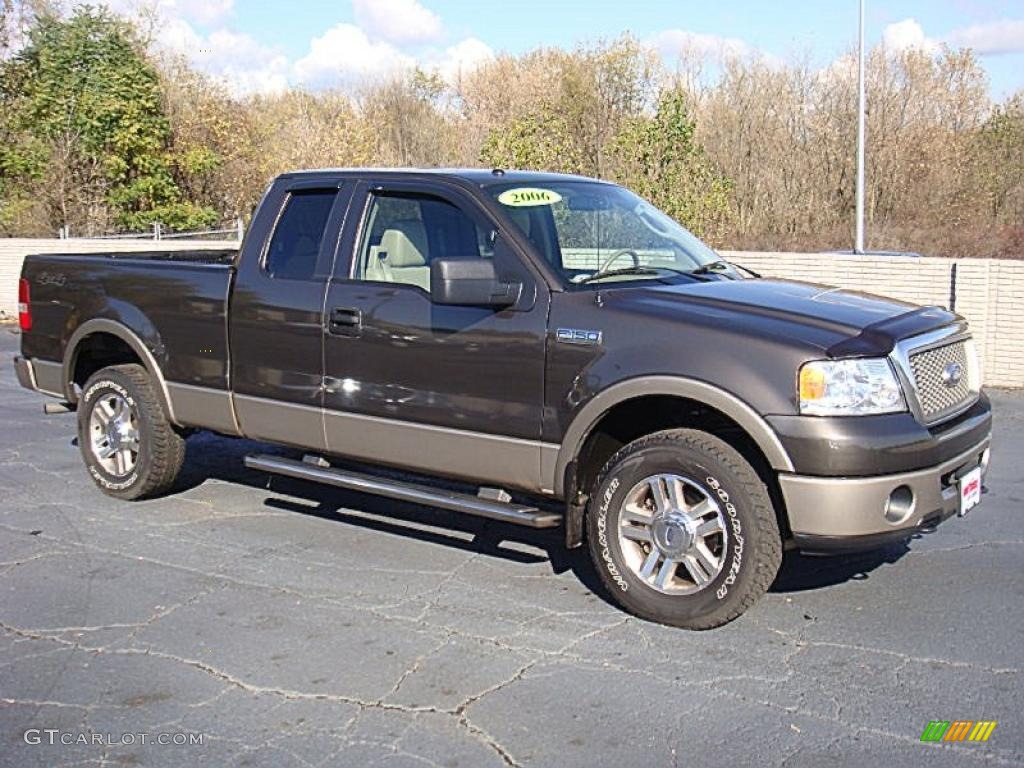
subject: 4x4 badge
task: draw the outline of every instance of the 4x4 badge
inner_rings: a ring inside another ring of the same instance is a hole
[[[602,331],[565,328],[559,328],[556,332],[557,341],[566,343],[594,345],[602,343]]]

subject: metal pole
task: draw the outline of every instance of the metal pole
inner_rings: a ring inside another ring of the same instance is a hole
[[[854,253],[863,253],[864,249],[865,157],[865,115],[866,111],[865,80],[865,0],[859,0],[859,44],[858,67],[858,111],[856,193],[856,228]]]

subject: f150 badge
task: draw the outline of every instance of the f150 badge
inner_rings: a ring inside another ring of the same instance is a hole
[[[556,332],[557,341],[565,343],[592,345],[600,344],[602,339],[602,332],[594,330],[563,328],[559,328]]]

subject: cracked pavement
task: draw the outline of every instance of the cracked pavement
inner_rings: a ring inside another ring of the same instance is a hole
[[[582,554],[564,551],[557,532],[533,531],[249,472],[240,460],[260,445],[201,434],[189,438],[186,472],[175,495],[134,504],[109,499],[92,487],[74,444],[74,415],[43,416],[44,398],[18,388],[10,362],[18,340],[11,326],[0,326],[0,748],[0,765],[419,766],[477,768],[510,766],[837,765],[1024,765],[1024,477],[1024,393],[993,392],[997,418],[989,492],[980,508],[926,536],[878,552],[834,559],[788,557],[772,592],[738,621],[714,632],[690,633],[632,619],[603,600]],[[202,745],[24,743],[28,728],[102,734],[202,733]],[[930,719],[999,721],[988,743],[923,744],[918,738]]]

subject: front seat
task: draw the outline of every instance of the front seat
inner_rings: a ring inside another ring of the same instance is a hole
[[[429,250],[425,227],[421,221],[413,219],[394,220],[389,228],[384,230],[375,256],[378,263],[373,270],[379,270],[385,281],[416,285],[429,292],[430,288]]]

